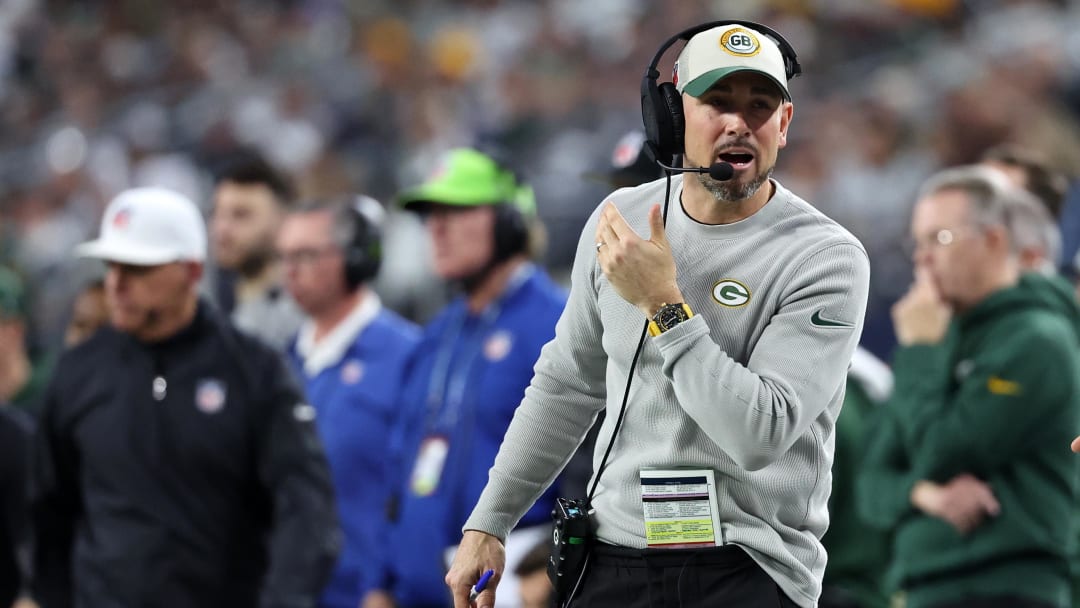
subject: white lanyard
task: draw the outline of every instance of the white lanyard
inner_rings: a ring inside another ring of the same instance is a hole
[[[536,267],[530,263],[522,265],[510,279],[501,296],[481,313],[468,342],[462,344],[455,365],[454,356],[470,318],[467,306],[464,302],[460,314],[454,320],[451,331],[445,332],[440,342],[428,386],[426,431],[429,433],[437,429],[452,429],[459,419],[461,407],[465,400],[469,378],[476,358],[482,348],[483,339],[498,319],[506,299],[520,288],[536,272]]]

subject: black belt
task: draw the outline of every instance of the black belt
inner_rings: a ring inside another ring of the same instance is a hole
[[[597,542],[592,549],[592,563],[597,564],[607,564],[621,566],[644,566],[664,568],[684,566],[689,561],[695,565],[711,565],[736,566],[754,563],[752,558],[738,545],[713,546],[698,548],[666,549],[656,548],[638,549],[618,546]]]

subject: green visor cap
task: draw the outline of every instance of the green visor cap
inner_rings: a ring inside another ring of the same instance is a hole
[[[399,205],[408,210],[421,211],[426,204],[434,204],[461,207],[490,206],[504,203],[513,205],[526,215],[533,215],[535,211],[535,199],[532,189],[528,186],[519,184],[512,172],[500,166],[494,159],[476,150],[463,148],[450,151],[439,167],[425,183],[402,192],[397,199]]]
[[[753,72],[764,75],[778,87],[781,94],[786,101],[791,101],[790,94],[785,83],[781,83],[772,75],[765,71],[749,67],[738,66],[734,67],[718,68],[704,73],[686,84],[682,91],[694,97],[699,97],[723,79],[736,73],[743,72]]]

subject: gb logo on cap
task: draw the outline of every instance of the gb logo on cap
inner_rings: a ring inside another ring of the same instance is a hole
[[[747,57],[756,55],[760,50],[760,44],[755,34],[747,29],[741,28],[734,28],[724,33],[720,41],[720,47],[730,54],[742,57]]]

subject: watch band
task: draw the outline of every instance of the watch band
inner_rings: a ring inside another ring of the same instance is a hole
[[[650,320],[648,326],[648,330],[651,336],[657,336],[667,331],[676,325],[693,317],[694,314],[688,305],[684,303],[665,304],[665,302],[657,311]]]

